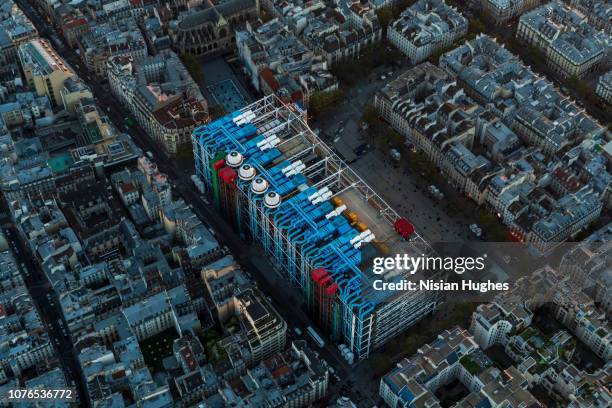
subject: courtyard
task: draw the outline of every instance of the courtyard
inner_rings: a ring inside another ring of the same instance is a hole
[[[163,359],[172,354],[172,348],[174,340],[178,338],[178,334],[174,328],[172,328],[159,333],[156,335],[140,342],[141,348],[146,366],[154,373],[156,372],[163,371]]]

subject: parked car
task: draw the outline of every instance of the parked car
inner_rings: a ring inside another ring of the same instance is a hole
[[[471,232],[477,237],[481,237],[482,233],[482,231],[481,227],[477,224],[471,224],[469,227]]]

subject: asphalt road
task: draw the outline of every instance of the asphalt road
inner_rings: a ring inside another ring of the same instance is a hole
[[[323,358],[334,367],[335,371],[342,380],[337,387],[346,383],[351,369],[342,358],[334,345],[328,343],[322,348],[317,347],[305,334],[304,328],[314,324],[307,314],[300,308],[301,300],[298,290],[287,288],[288,284],[279,274],[267,258],[263,257],[261,249],[243,241],[222,216],[204,202],[190,180],[190,175],[178,167],[163,151],[160,146],[153,142],[137,124],[129,129],[124,128],[126,111],[112,95],[108,86],[98,82],[88,72],[75,50],[53,43],[56,50],[69,64],[82,79],[86,80],[94,95],[97,103],[121,131],[127,131],[138,146],[145,151],[151,151],[160,171],[166,174],[174,184],[175,193],[184,199],[186,203],[190,204],[200,219],[214,230],[221,245],[226,245],[242,266],[254,276],[260,288],[272,297],[274,306],[288,323],[289,327],[300,327],[314,350],[320,353]],[[36,10],[23,0],[17,0],[23,11],[32,21],[43,38],[48,34],[47,25]],[[292,330],[290,337],[297,337]],[[277,283],[282,280],[282,285]]]

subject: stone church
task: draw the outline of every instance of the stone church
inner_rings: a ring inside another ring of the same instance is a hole
[[[201,8],[181,13],[178,19],[171,22],[169,30],[174,50],[179,54],[188,53],[199,55],[216,56],[232,50],[235,46],[235,30],[243,26],[248,19],[258,18],[259,12],[259,0],[218,0],[214,3],[209,0],[205,0]]]

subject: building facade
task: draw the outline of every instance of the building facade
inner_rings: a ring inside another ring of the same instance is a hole
[[[529,12],[520,17],[516,35],[518,39],[541,50],[545,54],[548,66],[563,78],[574,77],[581,78],[598,67],[607,54],[607,40],[604,34],[593,29],[586,20],[584,16],[558,1],[554,1]]]
[[[612,71],[608,71],[607,73],[599,77],[595,93],[605,101],[612,104]]]
[[[169,32],[173,49],[180,54],[190,53],[198,56],[202,55],[211,56],[223,54],[234,49],[236,40],[234,31],[244,25],[246,21],[256,20],[259,16],[259,0],[228,0],[216,4],[208,1],[207,6],[200,9],[190,10],[186,12],[177,20],[170,21]]]
[[[109,59],[107,72],[112,92],[122,104],[128,108],[134,118],[153,140],[159,144],[169,155],[175,156],[182,147],[189,145],[191,132],[194,127],[209,122],[208,103],[201,93],[198,86],[175,53],[168,49],[156,55],[137,61],[127,55]]]
[[[474,5],[485,13],[495,24],[500,25],[504,24],[515,17],[535,7],[541,3],[541,0],[475,0]]]
[[[426,59],[435,52],[452,45],[454,41],[465,35],[468,29],[468,21],[454,8],[448,5],[442,0],[420,0],[402,12],[399,18],[390,24],[387,30],[387,37],[391,43],[410,59],[412,63],[418,63]]]
[[[35,90],[39,96],[46,95],[54,106],[62,106],[62,91],[66,80],[75,75],[72,69],[53,49],[47,40],[41,39],[36,39],[23,44],[19,47],[18,54],[19,59],[27,84]]]

